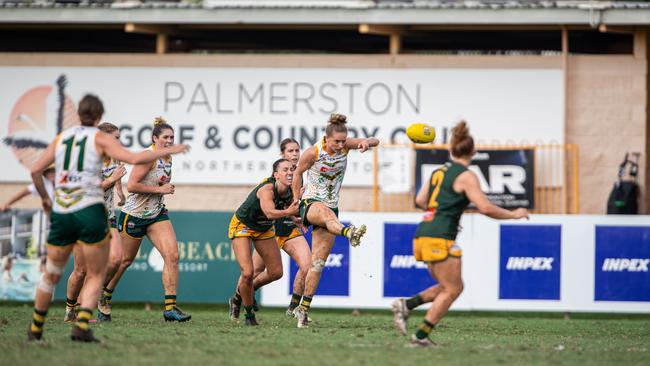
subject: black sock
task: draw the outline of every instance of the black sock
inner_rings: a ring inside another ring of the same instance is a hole
[[[341,229],[340,234],[340,236],[348,237],[349,239],[349,235],[351,228],[349,227],[345,226]]]
[[[418,294],[413,297],[409,299],[406,300],[406,305],[409,310],[412,310],[418,306],[424,303],[422,297]]]
[[[252,305],[250,306],[244,306],[245,314],[245,318],[249,319],[250,318],[255,318],[255,314],[253,311],[253,307]]]
[[[292,310],[296,308],[300,303],[302,297],[303,296],[295,293],[293,293],[292,296],[289,306],[289,309]]]

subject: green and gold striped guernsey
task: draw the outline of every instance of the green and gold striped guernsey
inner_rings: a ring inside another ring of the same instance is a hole
[[[113,188],[115,187],[114,185],[104,191],[104,202],[108,215],[108,220],[115,219],[115,213],[113,209],[114,205],[114,199]],[[118,162],[114,160],[109,158],[105,158],[103,162],[102,175],[102,179],[105,180],[111,177],[116,168],[119,166]]]
[[[67,129],[58,136],[55,146],[55,169],[56,173],[53,208],[54,212],[63,214],[75,212],[94,204],[103,203],[103,192],[101,185],[102,160],[96,149],[95,138],[99,131],[96,127],[79,126]]]
[[[347,149],[343,149],[341,153],[328,154],[325,148],[325,138],[323,137],[320,142],[314,145],[316,152],[316,159],[314,163],[307,172],[307,176],[304,193],[301,199],[311,199],[323,202],[326,205],[331,208],[338,208],[339,194],[344,177],[347,165]]]
[[[164,207],[164,195],[152,193],[130,193],[126,199],[125,204],[122,209],[123,212],[137,218],[148,219],[157,217]],[[170,183],[172,171],[172,160],[171,156],[166,159],[162,158],[157,159],[151,166],[149,171],[139,183],[150,186],[161,186],[165,184]],[[154,150],[155,146],[152,145],[149,149]]]
[[[275,178],[269,177],[260,182],[249,194],[243,203],[239,207],[235,213],[236,218],[249,228],[255,231],[264,232],[270,229],[273,225],[274,221],[267,218],[261,208],[260,201],[257,195],[258,190],[269,183],[273,185],[274,202],[277,208],[277,206],[286,199],[281,199],[275,184],[276,182]]]
[[[415,237],[427,237],[442,238],[450,240],[455,240],[459,230],[459,225],[460,219],[469,202],[465,194],[458,194],[453,189],[453,183],[458,176],[468,169],[463,165],[453,162],[449,162],[444,165],[432,173],[430,180],[431,184],[428,194],[427,213],[417,229]]]

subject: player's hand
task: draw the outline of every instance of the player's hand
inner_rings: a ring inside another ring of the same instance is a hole
[[[303,187],[305,186],[301,187],[299,193],[300,191],[300,195],[302,198],[302,194],[303,195],[305,191],[305,187]]]
[[[52,210],[52,202],[49,197],[47,197],[42,199],[42,206],[44,211],[46,215],[49,215]]]
[[[529,213],[527,209],[523,208],[519,208],[513,211],[514,217],[516,219],[520,219],[524,218],[528,220],[529,220]]]
[[[171,150],[170,153],[171,154],[185,153],[190,151],[190,146],[187,144],[177,144],[179,145],[174,145],[168,148]]]
[[[4,212],[8,210],[11,207],[7,204],[3,204],[1,205],[0,206],[0,212]]]
[[[159,192],[162,194],[174,194],[175,186],[169,183],[167,183],[159,187]]]
[[[122,164],[121,164],[114,170],[110,177],[114,181],[112,182],[116,182],[122,178],[126,173],[127,172],[125,166]]]
[[[299,205],[298,201],[293,201],[289,207],[285,210],[287,214],[287,216],[294,216],[298,214],[299,212]]]
[[[370,145],[367,139],[364,139],[359,143],[357,148],[358,148],[361,153],[365,152],[366,151],[370,148]]]

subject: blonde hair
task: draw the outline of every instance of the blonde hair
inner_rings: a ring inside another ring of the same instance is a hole
[[[347,133],[348,131],[346,125],[347,121],[347,117],[342,114],[332,113],[328,120],[328,124],[326,128],[326,135],[331,136],[335,132],[343,132]]]
[[[454,157],[459,158],[467,157],[473,155],[474,151],[474,141],[472,136],[470,135],[469,130],[465,121],[460,121],[452,130],[452,134],[450,146],[451,153]]]

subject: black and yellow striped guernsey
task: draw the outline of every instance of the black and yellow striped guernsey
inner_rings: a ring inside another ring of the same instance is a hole
[[[416,232],[415,237],[427,237],[442,238],[450,240],[455,240],[459,230],[459,221],[464,211],[470,203],[465,194],[458,194],[453,189],[453,183],[458,176],[467,170],[465,166],[461,164],[453,162],[449,162],[444,165],[432,173],[430,180],[431,184],[428,194],[427,210],[429,213],[419,225]]]
[[[268,219],[261,208],[260,201],[257,195],[258,190],[269,183],[273,185],[274,202],[277,208],[278,205],[285,202],[288,198],[280,198],[280,195],[277,190],[275,178],[270,177],[265,179],[254,188],[249,194],[243,203],[239,207],[235,213],[238,220],[251,229],[260,232],[264,232],[270,229],[273,225],[273,220]]]

